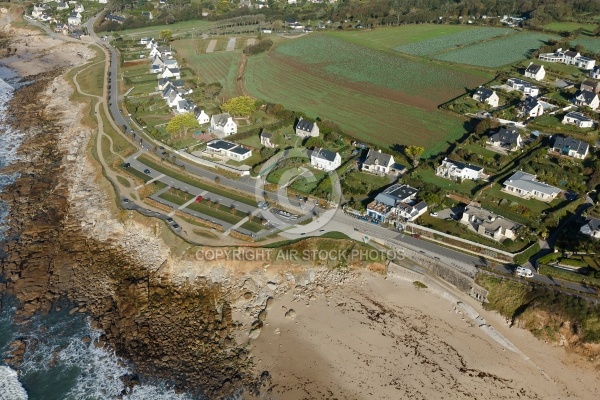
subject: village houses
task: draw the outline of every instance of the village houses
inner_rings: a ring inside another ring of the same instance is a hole
[[[268,132],[263,131],[260,135],[260,142],[262,146],[269,148],[274,148],[277,146],[272,142],[273,134]]]
[[[539,87],[536,86],[528,82],[518,78],[509,78],[506,83],[508,87],[519,91],[529,96],[533,97],[537,97],[539,94]]]
[[[526,118],[534,118],[543,115],[544,109],[541,103],[534,97],[528,96],[519,104],[519,111],[520,115]]]
[[[295,129],[296,135],[302,138],[314,137],[318,137],[320,132],[318,127],[316,123],[306,120],[301,117],[297,123]]]
[[[586,70],[592,70],[595,65],[595,60],[583,56],[579,53],[571,50],[563,51],[560,47],[556,52],[552,53],[543,53],[538,56],[539,60],[550,62],[561,63],[569,65],[573,65],[579,68]]]
[[[475,100],[489,105],[494,108],[498,107],[499,103],[499,98],[495,91],[488,89],[484,87],[480,86],[480,87],[476,89],[472,97]]]
[[[551,146],[550,151],[566,156],[579,159],[583,159],[586,158],[589,152],[589,144],[580,140],[574,139],[569,137],[555,136],[552,147]]]
[[[436,175],[448,179],[455,181],[461,180],[473,180],[486,179],[489,177],[484,174],[482,167],[467,164],[445,158],[436,170]]]
[[[368,152],[367,156],[364,162],[363,161],[361,171],[379,175],[386,175],[390,173],[392,168],[395,163],[393,156],[371,148]]]
[[[215,139],[207,143],[206,151],[209,153],[214,155],[218,154],[230,159],[237,161],[242,161],[247,159],[251,157],[253,152],[249,149],[235,143],[219,139]]]
[[[585,221],[584,225],[581,226],[580,231],[582,234],[598,239],[600,238],[600,219],[591,217],[588,217]]]
[[[226,113],[218,114],[212,116],[210,122],[210,132],[214,134],[220,138],[232,135],[237,133],[237,125],[234,121],[230,114]]]
[[[539,81],[540,81],[544,78],[546,73],[544,68],[542,65],[538,65],[533,63],[530,63],[528,67],[526,68],[525,73],[525,77]]]
[[[547,202],[552,201],[562,190],[537,180],[535,175],[529,174],[521,171],[517,171],[503,183],[504,186],[503,191],[525,199],[531,198]]]
[[[210,122],[210,118],[206,113],[204,110],[201,110],[197,113],[196,118],[197,120],[199,125],[202,125],[207,124]]]
[[[311,153],[310,157],[311,161],[311,166],[317,169],[323,170],[328,172],[333,171],[338,168],[341,164],[341,157],[339,153],[320,148],[315,148]]]
[[[589,128],[593,127],[595,121],[581,113],[571,111],[564,116],[562,120],[562,124],[569,125],[574,125],[580,128]]]
[[[580,90],[576,92],[576,93],[573,99],[573,103],[579,106],[588,107],[593,110],[596,110],[600,105],[600,100],[597,94],[593,92],[584,90]]]
[[[480,235],[488,237],[500,242],[506,239],[514,240],[516,236],[516,232],[520,225],[494,213],[482,208],[478,205],[470,204],[464,210],[460,222],[461,223],[468,226]]]
[[[406,184],[394,184],[377,195],[374,200],[367,207],[367,215],[374,220],[384,223],[398,221],[396,222],[413,221],[426,212],[427,208],[427,203],[423,201],[417,201],[417,196],[418,190]]]
[[[492,134],[488,139],[488,143],[494,146],[501,147],[508,150],[515,150],[521,148],[522,144],[522,140],[521,136],[519,132],[516,128],[506,128],[502,127],[497,132]]]

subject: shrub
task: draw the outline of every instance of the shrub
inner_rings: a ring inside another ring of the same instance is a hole
[[[258,44],[248,46],[243,50],[244,54],[250,55],[254,55],[259,54],[268,50],[272,47],[273,43],[271,39],[264,39],[257,43]]]

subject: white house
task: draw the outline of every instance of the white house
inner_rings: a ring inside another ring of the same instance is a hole
[[[498,241],[502,241],[505,239],[514,239],[516,235],[516,232],[520,225],[494,213],[477,206],[471,204],[464,209],[460,222],[468,226],[480,235],[489,237]]]
[[[210,132],[214,134],[219,137],[223,137],[231,135],[237,133],[237,125],[234,121],[232,117],[227,113],[223,113],[221,114],[217,114],[212,116],[210,120]]]
[[[475,100],[489,105],[494,108],[498,107],[499,103],[499,98],[495,91],[488,89],[484,87],[480,86],[481,87],[477,88],[472,97]]]
[[[108,0],[99,0],[97,1],[101,4],[108,4]]]
[[[521,115],[527,118],[534,118],[543,115],[544,109],[540,102],[534,97],[528,96],[519,104],[519,111]]]
[[[311,166],[317,169],[323,170],[328,172],[333,171],[338,168],[341,164],[341,156],[337,153],[325,149],[319,148],[315,148],[311,153]]]
[[[536,176],[521,171],[517,171],[503,183],[504,186],[503,191],[525,199],[532,198],[547,202],[552,201],[562,190],[542,182],[537,181]]]
[[[175,109],[177,113],[188,113],[188,112],[192,113],[195,111],[196,107],[194,103],[189,100],[185,99],[183,99],[176,103]]]
[[[600,238],[600,219],[591,217],[588,217],[585,222],[583,226],[581,226],[580,231],[583,234],[597,239]]]
[[[594,79],[600,79],[600,66],[596,66],[591,70],[590,71],[590,77]]]
[[[375,150],[372,148],[370,148],[366,158],[362,165],[362,171],[374,174],[380,175],[384,175],[389,174],[391,169],[394,165],[395,161],[392,155],[386,154],[381,152],[381,150]]]
[[[171,78],[180,79],[181,77],[180,70],[177,68],[164,68],[164,69],[161,75],[162,78]]]
[[[526,68],[524,76],[539,81],[543,79],[544,79],[546,73],[544,67],[541,65],[530,63],[528,67]]]
[[[273,148],[277,146],[272,142],[273,135],[271,133],[263,131],[260,135],[260,142],[263,147]]]
[[[72,12],[67,19],[68,24],[71,25],[80,25],[81,23],[81,14],[80,14],[76,12]]]
[[[574,125],[580,128],[591,128],[594,124],[594,120],[586,116],[581,113],[572,111],[568,113],[563,117],[562,124],[569,125]]]
[[[488,176],[484,174],[482,167],[467,164],[445,158],[436,170],[436,175],[452,180],[472,180],[487,179]]]
[[[34,6],[31,14],[33,18],[37,18],[39,19],[41,18],[43,14],[50,10],[49,6],[45,4],[40,3],[38,4],[34,4]]]
[[[56,8],[56,10],[60,11],[64,10],[69,9],[69,5],[65,2],[58,2]]]
[[[201,110],[197,115],[197,120],[200,125],[208,124],[210,121],[210,117],[206,114],[204,110]]]
[[[298,122],[296,126],[295,131],[298,136],[302,138],[315,137],[319,136],[319,129],[316,123],[306,120],[301,117]]]
[[[171,91],[167,97],[166,99],[167,103],[170,108],[177,107],[180,101],[184,100],[181,96],[177,91]]]
[[[155,39],[151,38],[146,44],[146,49],[151,49],[159,46]]]
[[[75,12],[82,13],[85,11],[84,6],[81,4],[77,4],[74,9]]]
[[[165,68],[171,68],[169,69],[177,68],[178,70],[179,66],[177,60],[173,59],[166,59],[165,58],[164,63]],[[164,55],[163,56],[164,58]]]
[[[506,83],[506,85],[516,90],[520,91],[529,96],[533,97],[537,97],[539,94],[539,87],[536,86],[528,82],[521,79],[515,78],[509,78]]]
[[[140,38],[139,44],[143,45],[147,45],[149,43],[153,40],[151,37],[144,37]]]
[[[583,159],[588,156],[589,150],[589,144],[585,142],[575,139],[568,137],[557,136],[554,140],[553,144],[550,151],[558,153],[567,156],[579,159]]]
[[[595,111],[600,105],[600,100],[597,94],[593,92],[582,90],[577,91],[573,100],[573,103],[579,106],[588,107]]]
[[[595,60],[590,58],[584,57],[580,53],[570,50],[564,51],[560,47],[556,52],[552,53],[544,53],[540,54],[538,58],[541,60],[550,62],[563,63],[569,65],[573,65],[579,68],[586,70],[592,70],[595,65]]]
[[[414,221],[427,210],[427,203],[423,201],[417,201],[416,196],[418,190],[406,184],[394,184],[377,195],[374,200],[367,207],[367,215],[374,220],[381,222],[391,222]]]
[[[488,139],[488,141],[491,145],[505,148],[511,150],[519,149],[522,145],[522,139],[519,132],[516,128],[499,128],[499,131],[491,135]]]
[[[252,150],[228,141],[216,139],[207,143],[206,152],[213,154],[219,154],[231,159],[238,161],[242,161],[247,159],[252,156]]]

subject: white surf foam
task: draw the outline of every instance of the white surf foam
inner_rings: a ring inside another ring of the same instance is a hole
[[[25,390],[19,382],[17,372],[9,367],[5,366],[0,366],[0,400],[27,400],[28,398],[27,392]]]

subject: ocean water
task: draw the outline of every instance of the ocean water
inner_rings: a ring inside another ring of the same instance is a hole
[[[69,305],[65,304],[46,315],[37,315],[25,323],[17,323],[14,319],[16,300],[6,295],[0,298],[0,400],[81,400],[123,399],[128,400],[188,400],[191,396],[177,393],[165,383],[157,380],[143,381],[132,390],[126,388],[121,378],[135,372],[132,366],[109,350],[94,345],[103,332],[92,329],[85,316],[78,314],[68,315]],[[10,99],[15,88],[22,83],[14,72],[0,65],[0,191],[19,177],[18,173],[9,175],[2,172],[4,167],[17,160],[17,151],[23,138],[22,134],[14,131],[5,125],[6,117],[6,102]],[[10,343],[17,339],[22,340],[26,345],[23,363],[17,372],[3,362],[8,354]],[[0,204],[0,242],[3,238],[10,211],[6,204]]]

